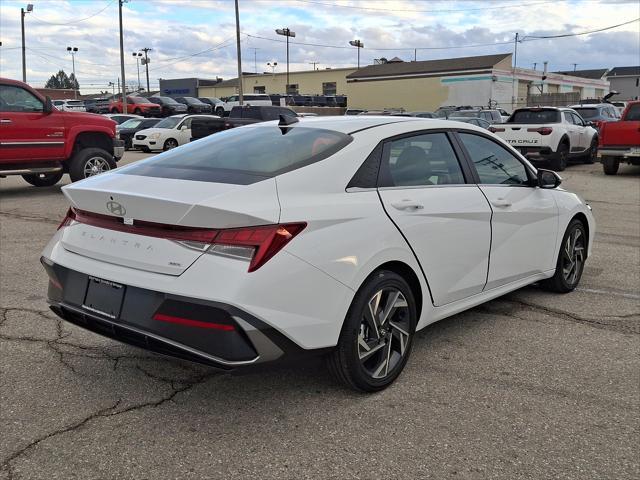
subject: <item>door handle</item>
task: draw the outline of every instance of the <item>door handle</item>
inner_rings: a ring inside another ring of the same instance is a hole
[[[495,207],[504,208],[510,207],[512,204],[504,199],[500,199],[500,198],[496,200],[491,202]]]
[[[12,120],[10,119],[0,119],[0,124],[12,124]]]
[[[393,203],[391,203],[391,206],[398,210],[419,210],[424,208],[425,207],[421,204],[417,202],[410,200],[402,200],[404,201]]]

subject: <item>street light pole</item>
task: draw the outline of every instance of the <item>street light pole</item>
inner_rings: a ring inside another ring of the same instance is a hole
[[[132,57],[136,58],[137,66],[137,73],[138,87],[138,91],[139,93],[141,89],[140,76],[140,72],[139,68],[140,64],[140,58],[143,54],[139,52],[132,52]]]
[[[67,47],[67,51],[71,54],[72,58],[72,68],[74,80],[75,83],[78,84],[76,75],[75,70],[75,54],[77,53],[78,49],[77,47]],[[77,99],[77,89],[74,84],[74,98]]]
[[[289,37],[295,37],[296,33],[292,31],[288,28],[284,28],[282,29],[277,29],[275,30],[278,35],[286,36],[286,66],[287,64],[286,73],[286,83],[285,94],[289,94],[289,84],[290,86],[289,79]]]
[[[354,40],[349,42],[349,44],[355,47],[357,47],[357,53],[358,51],[357,58],[357,67],[360,68],[360,49],[364,47],[364,43],[359,40]]]
[[[152,49],[146,47],[140,50],[145,53],[145,58],[143,64],[145,65],[146,73],[147,93],[151,92],[150,91],[149,74],[149,69],[148,67],[149,63],[148,52],[152,51]]]
[[[236,29],[237,51],[237,59],[238,81],[239,105],[242,106],[243,104],[243,85],[242,72],[241,51],[240,32],[239,9],[238,0],[235,0],[235,7]]]
[[[33,4],[27,4],[26,12],[24,8],[21,8],[21,25],[22,47],[22,64],[23,82],[27,83],[26,82],[26,56],[25,35],[25,29],[24,20],[26,13],[29,13],[33,11]]]
[[[125,3],[129,0],[118,0],[119,10],[119,23],[120,45],[120,51],[122,88],[121,94],[122,96],[122,113],[127,114],[126,86],[125,75],[124,52],[123,41],[123,30],[122,9],[123,3]]]

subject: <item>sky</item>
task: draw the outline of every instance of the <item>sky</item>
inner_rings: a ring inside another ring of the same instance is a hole
[[[290,43],[290,71],[315,68],[335,68],[355,66],[358,52],[348,42],[355,39],[362,40],[361,65],[370,64],[380,57],[425,60],[513,52],[515,32],[525,40],[518,44],[517,66],[531,68],[548,60],[551,71],[582,69],[640,65],[640,21],[599,33],[538,41],[530,37],[585,32],[640,19],[640,0],[493,0],[473,1],[391,0],[239,0],[242,62],[243,72],[273,71],[266,63],[277,62],[276,72],[286,71],[286,49],[283,36],[277,36],[274,29],[288,27],[297,34]],[[160,78],[234,78],[237,74],[234,1],[230,0],[129,0],[123,6],[124,46],[127,84],[138,86],[137,63],[132,53],[151,47],[149,71],[151,89],[157,88]],[[75,67],[82,93],[112,90],[108,82],[116,82],[120,75],[118,0],[29,0],[35,8],[25,15],[27,82],[39,88],[60,68],[71,74],[73,61],[66,47],[77,47]],[[22,79],[20,11],[29,1],[0,0],[0,77]],[[145,84],[144,66],[140,66],[141,84]]]

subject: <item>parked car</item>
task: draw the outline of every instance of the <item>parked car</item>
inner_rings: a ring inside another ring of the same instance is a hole
[[[507,111],[502,108],[496,108],[496,109],[500,114],[502,119],[502,123],[505,123],[508,119],[510,116],[510,115]]]
[[[83,101],[79,100],[53,100],[54,107],[60,111],[73,112],[86,112],[86,110]]]
[[[491,127],[491,123],[486,120],[482,118],[476,117],[464,117],[450,116],[446,120],[468,123],[478,126],[485,129],[489,129]]]
[[[610,103],[615,107],[620,115],[622,115],[622,114],[625,109],[627,105],[627,102],[625,101],[611,101]]]
[[[131,95],[126,97],[127,103],[127,113],[147,117],[157,117],[161,116],[161,107],[148,99],[140,96]],[[116,96],[111,101],[109,107],[110,112],[113,114],[123,113],[122,99],[121,96]]]
[[[247,94],[243,96],[243,102],[245,105],[258,106],[267,106],[274,105],[270,95],[265,94]],[[240,106],[238,95],[229,96],[220,108],[220,106],[216,107],[215,113],[220,116],[227,115],[233,107]]]
[[[598,146],[598,133],[596,129],[587,125],[580,115],[572,109],[561,107],[527,107],[515,110],[506,123],[492,126],[489,130],[505,140],[519,150],[528,160],[548,162],[553,170],[560,171],[565,169],[569,160],[577,159],[587,163],[593,163],[596,158]]]
[[[109,106],[110,102],[108,98],[97,98],[93,99],[88,99],[84,100],[84,105],[87,112],[100,114],[109,113]]]
[[[620,117],[617,110],[613,105],[605,103],[606,104],[575,105],[569,107],[576,111],[587,123],[599,130],[600,130],[602,122],[618,121]]]
[[[150,102],[160,105],[161,109],[161,116],[165,117],[177,114],[182,114],[187,113],[187,106],[182,103],[177,102],[177,101],[170,97],[164,96],[152,96],[148,98]]]
[[[350,116],[359,115],[363,113],[366,113],[367,111],[366,109],[348,108],[345,111],[344,115],[346,116]]]
[[[222,108],[224,111],[224,107],[223,103],[224,103],[221,99],[214,97],[198,97],[198,100],[211,106],[212,110],[212,112],[218,115],[219,111],[216,113],[218,108]],[[221,114],[218,116],[222,116],[222,114]]]
[[[191,141],[196,140],[218,132],[224,130],[237,127],[266,121],[279,120],[281,116],[288,118],[295,118],[299,116],[296,112],[287,107],[271,106],[237,106],[232,109],[228,117],[223,118],[214,116],[200,116],[193,119],[191,126]]]
[[[492,124],[496,124],[503,123],[502,116],[498,110],[490,109],[477,110],[458,110],[450,112],[447,117],[448,118],[452,116],[457,117],[461,117],[480,118]]]
[[[138,118],[145,118],[139,115],[127,114],[105,114],[104,117],[109,119],[113,121],[118,125],[119,125],[131,119]]]
[[[437,117],[434,113],[430,112],[416,111],[418,112],[409,112],[408,115],[410,116],[422,118],[437,118]]]
[[[51,186],[56,184],[66,172],[74,182],[116,168],[116,163],[124,153],[123,141],[116,139],[115,122],[100,116],[81,112],[59,111],[54,107],[50,98],[43,96],[25,83],[0,77],[0,127],[2,134],[0,138],[0,177],[11,175],[21,175],[26,182],[38,187]]]
[[[186,105],[188,113],[193,114],[209,114],[213,112],[211,105],[205,103],[194,97],[176,97],[175,100],[180,103]]]
[[[608,175],[615,175],[618,171],[621,162],[633,165],[640,165],[640,101],[628,102],[627,106],[623,112],[622,117],[619,122],[607,122],[602,124],[600,132],[598,157],[599,156],[603,165],[604,173]]]
[[[562,179],[552,171],[535,169],[517,151],[485,130],[468,124],[395,117],[333,117],[297,122],[268,122],[222,132],[78,185],[63,187],[72,207],[42,254],[41,262],[50,279],[47,300],[55,314],[80,327],[133,345],[228,370],[313,354],[324,355],[334,376],[350,388],[371,392],[384,389],[397,379],[408,361],[417,332],[432,323],[535,282],[549,291],[565,293],[576,289],[593,246],[595,227],[589,206],[576,195],[558,187]]]
[[[161,121],[161,119],[155,118],[145,118],[141,117],[128,120],[122,124],[116,127],[117,137],[123,141],[124,141],[125,150],[131,149],[133,146],[133,137],[139,131],[151,128]]]
[[[154,126],[154,127],[136,132],[133,142],[133,148],[141,150],[146,153],[159,150],[166,151],[187,143],[191,140],[191,123],[194,118],[198,118],[200,115],[187,115],[183,114],[164,118]]]

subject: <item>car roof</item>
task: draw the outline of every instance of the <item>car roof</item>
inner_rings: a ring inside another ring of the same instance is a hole
[[[567,107],[571,109],[582,108],[598,108],[611,106],[614,107],[613,105],[605,103],[600,103],[602,104],[594,104],[574,105]]]

